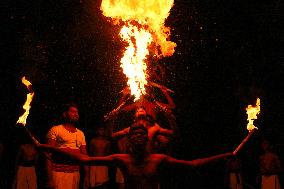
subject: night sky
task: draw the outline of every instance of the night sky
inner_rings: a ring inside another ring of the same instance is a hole
[[[171,27],[171,40],[178,44],[173,56],[157,60],[149,60],[162,67],[160,83],[175,91],[173,95],[177,108],[175,112],[180,133],[180,139],[176,142],[175,157],[189,159],[206,156],[233,150],[246,135],[246,108],[248,104],[255,104],[257,96],[261,99],[261,114],[256,122],[260,132],[247,145],[240,154],[244,161],[248,184],[255,186],[256,160],[259,154],[258,139],[263,136],[272,140],[283,159],[284,143],[283,110],[284,106],[283,79],[284,68],[283,41],[284,36],[280,21],[283,17],[283,1],[277,0],[264,1],[204,0],[176,0],[165,25]],[[102,116],[115,107],[119,92],[127,83],[119,63],[125,45],[119,38],[118,34],[120,27],[112,24],[100,11],[100,1],[92,0],[24,0],[3,0],[1,4],[0,48],[1,60],[1,105],[0,109],[1,119],[1,140],[9,144],[15,139],[15,124],[22,111],[22,106],[28,92],[21,82],[21,77],[25,76],[32,82],[35,94],[27,126],[42,142],[47,131],[56,121],[59,116],[61,105],[69,101],[74,101],[79,104],[81,117],[80,128],[89,136],[97,125],[102,124]],[[185,174],[189,170],[182,170],[174,176],[170,175],[172,181],[168,188],[177,188],[194,183],[201,188],[218,188],[223,182],[224,167],[222,163]]]

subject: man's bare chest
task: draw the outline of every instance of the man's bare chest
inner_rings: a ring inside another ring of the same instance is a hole
[[[140,177],[152,177],[157,175],[158,169],[158,162],[154,161],[146,162],[132,162],[127,165],[126,168],[129,175],[129,176]]]

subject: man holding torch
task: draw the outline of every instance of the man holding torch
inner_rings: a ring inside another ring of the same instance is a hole
[[[86,143],[84,133],[80,130],[75,127],[79,119],[78,106],[72,103],[65,105],[63,115],[64,123],[60,125],[54,126],[48,131],[47,137],[47,144],[62,149],[75,153],[82,154],[87,154],[86,147]],[[79,189],[80,174],[78,165],[68,165],[66,161],[59,156],[52,156],[53,161],[47,160],[48,188],[57,189]],[[89,169],[86,165],[85,167],[84,176],[84,188],[88,188]]]

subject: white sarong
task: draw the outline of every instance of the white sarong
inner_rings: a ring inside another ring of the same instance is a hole
[[[261,189],[281,189],[280,183],[278,175],[262,175],[262,180]]]
[[[35,168],[34,166],[29,167],[19,166],[17,171],[16,180],[15,185],[16,183],[16,189],[36,189],[37,187],[37,180]]]
[[[240,174],[238,173],[230,173],[229,176],[229,183],[230,189],[243,189],[243,182]]]
[[[103,184],[107,182],[108,182],[109,179],[108,174],[108,167],[106,166],[90,166],[90,187],[95,187]]]
[[[59,172],[53,171],[53,177],[54,181],[55,189],[79,189],[80,174],[79,171],[71,172]]]

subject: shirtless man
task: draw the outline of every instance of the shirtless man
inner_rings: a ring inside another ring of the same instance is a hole
[[[122,91],[123,95],[119,100],[119,106],[112,111],[104,117],[106,121],[112,120],[113,123],[120,111],[121,112],[129,112],[135,110],[134,122],[140,119],[148,119],[149,123],[147,126],[149,135],[149,139],[150,141],[148,146],[150,151],[160,152],[162,148],[162,153],[167,153],[164,149],[169,149],[168,145],[170,141],[170,137],[177,133],[176,119],[172,111],[175,109],[175,103],[171,97],[168,93],[169,89],[161,85],[158,85],[160,89],[165,97],[168,103],[163,103],[158,101],[154,99],[153,95],[149,94],[143,95],[136,101],[132,103],[127,105],[127,100],[129,103],[130,91],[130,87],[125,87]],[[168,122],[169,129],[165,129],[160,126],[156,120],[157,113],[162,111],[166,118]],[[112,134],[112,138],[115,139],[121,138],[128,133],[129,127],[120,131],[116,132]],[[112,132],[114,124],[110,122],[111,128]],[[154,85],[157,86],[157,84]]]
[[[165,140],[167,140],[164,136],[169,137],[173,135],[174,134],[174,130],[166,129],[161,127],[156,123],[148,119],[148,115],[145,108],[144,107],[140,107],[136,110],[135,114],[134,123],[137,122],[143,122],[147,124],[144,124],[145,128],[148,130],[148,134],[149,142],[147,146],[147,149],[151,152],[155,151],[154,145],[155,147],[155,143],[158,139],[161,142],[165,142]],[[112,133],[112,137],[113,139],[117,139],[127,135],[129,131],[130,127],[128,127],[120,131]]]
[[[96,128],[96,137],[95,137],[90,140],[89,151],[90,156],[97,157],[102,157],[106,156],[110,154],[110,148],[111,142],[107,139],[106,135],[106,131],[104,127],[100,126],[101,127]],[[91,189],[96,188],[104,189],[107,188],[107,184],[109,180],[108,170],[108,166],[90,166],[90,183],[89,185]]]
[[[179,166],[196,167],[200,166],[219,160],[233,156],[232,153],[227,153],[214,156],[206,158],[189,161],[183,160],[179,160],[169,156],[162,154],[151,154],[147,151],[146,147],[148,140],[148,131],[143,123],[138,123],[133,125],[129,130],[128,135],[131,146],[129,154],[114,154],[109,156],[103,157],[90,157],[86,155],[80,154],[76,154],[66,150],[57,148],[53,146],[43,144],[37,145],[41,149],[50,150],[51,152],[63,154],[74,161],[79,163],[101,165],[113,165],[117,166],[121,169],[123,174],[125,178],[125,189],[158,189],[159,185],[159,181],[160,169],[165,166]]]
[[[280,160],[278,156],[273,150],[272,146],[269,140],[265,139],[261,139],[261,147],[264,153],[260,156],[259,160],[260,166],[261,184],[261,188],[263,189],[270,188],[277,189],[281,189],[281,186],[279,176],[282,172],[282,168]]]
[[[16,176],[13,184],[13,188],[16,189],[25,189],[23,188],[36,189],[37,187],[37,183],[36,166],[35,168],[38,155],[37,153],[36,146],[30,141],[26,141],[20,145],[16,159]]]

